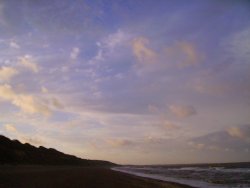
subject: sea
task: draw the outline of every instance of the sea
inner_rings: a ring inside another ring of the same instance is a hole
[[[115,167],[114,170],[143,177],[150,178],[158,180],[174,182],[187,185],[194,187],[205,188],[250,188],[250,162],[246,162],[242,163],[203,164],[181,165],[158,165],[136,166],[132,165]]]

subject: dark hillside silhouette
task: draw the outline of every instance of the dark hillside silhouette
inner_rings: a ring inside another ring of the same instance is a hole
[[[71,165],[94,166],[111,166],[116,165],[112,163],[107,161],[82,159],[72,155],[65,154],[54,149],[50,148],[49,149],[42,146],[38,147],[38,148],[27,143],[23,144],[17,140],[11,140],[8,138],[4,136],[0,135],[0,164],[27,164],[50,165]]]

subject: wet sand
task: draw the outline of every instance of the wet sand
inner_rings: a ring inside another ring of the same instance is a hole
[[[107,168],[87,167],[57,166],[0,166],[0,188],[183,188],[187,188],[191,186],[187,186],[175,183],[158,181],[150,179],[135,176],[124,173],[111,170]]]

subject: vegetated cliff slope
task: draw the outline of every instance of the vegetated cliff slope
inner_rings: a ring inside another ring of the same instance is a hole
[[[116,165],[112,163],[107,161],[82,159],[72,155],[65,154],[54,149],[50,148],[49,149],[41,146],[40,147],[36,147],[31,145],[27,143],[23,144],[17,140],[11,140],[8,138],[4,136],[0,135],[0,164],[24,164],[51,165],[70,165],[93,166],[112,166]]]

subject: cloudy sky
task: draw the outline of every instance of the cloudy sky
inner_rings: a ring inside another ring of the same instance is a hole
[[[250,2],[242,0],[133,0],[77,0],[73,1],[63,0],[42,1],[24,0],[0,0],[0,134],[39,146],[52,147],[64,152],[90,159],[101,159],[124,164],[148,164],[247,161],[250,156]]]

